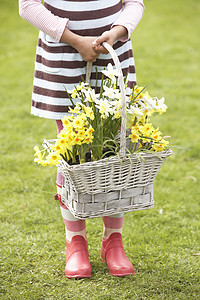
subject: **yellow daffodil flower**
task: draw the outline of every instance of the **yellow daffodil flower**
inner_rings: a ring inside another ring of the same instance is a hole
[[[71,126],[71,117],[67,116],[65,116],[62,120],[63,125],[64,127],[68,127]]]
[[[77,134],[77,137],[83,140],[84,139],[86,135],[85,130],[79,130]]]
[[[83,128],[84,124],[84,119],[83,121],[82,117],[78,116],[76,117],[75,117],[73,121],[73,125],[75,129],[77,128],[81,129],[79,128]]]
[[[87,118],[88,117],[92,120],[94,120],[94,115],[93,111],[91,107],[86,107],[85,110]]]
[[[89,136],[87,137],[86,137],[84,141],[85,141],[86,144],[88,144],[92,143],[94,137],[93,136]]]
[[[93,127],[91,126],[86,130],[85,134],[89,136],[91,136],[94,131]]]
[[[139,138],[139,136],[137,132],[136,131],[134,132],[133,130],[129,136],[129,138],[130,138],[132,143],[138,142]]]
[[[53,152],[49,154],[46,158],[47,162],[49,166],[57,165],[62,158],[60,156],[58,152]]]

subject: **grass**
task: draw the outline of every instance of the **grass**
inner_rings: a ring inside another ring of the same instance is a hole
[[[200,69],[198,64],[200,60],[198,31],[200,3],[196,1],[176,0],[146,1],[145,15],[132,37],[139,85],[147,85],[152,95],[165,96],[168,107],[167,113],[154,119],[164,133],[172,136],[170,144],[182,146],[190,150],[180,150],[174,147],[174,154],[162,167],[155,181],[155,207],[151,210],[125,214],[124,220],[123,237],[126,253],[135,266],[136,275],[123,278],[116,278],[109,275],[106,265],[101,262],[99,257],[102,229],[101,219],[88,220],[87,225],[90,259],[93,271],[92,278],[83,280],[69,280],[64,277],[65,253],[65,232],[58,204],[53,199],[56,169],[38,167],[33,162],[33,146],[46,138],[54,138],[56,131],[54,121],[32,117],[29,113],[34,65],[35,49],[38,31],[18,17],[18,10],[16,1],[1,0],[0,11],[1,23],[0,34],[1,38],[0,57],[1,148],[0,163],[1,168],[0,181],[1,200],[0,209],[1,231],[1,256],[0,299],[129,299],[199,299],[199,256],[193,254],[199,253],[199,207],[200,191],[199,187],[200,175],[200,141],[199,134],[200,96],[199,87]]]

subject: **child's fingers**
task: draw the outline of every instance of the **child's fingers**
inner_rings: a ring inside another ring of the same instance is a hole
[[[104,54],[108,54],[110,52],[106,51],[108,50],[106,49],[101,45],[99,45],[96,49],[97,52]]]
[[[96,38],[92,43],[92,45],[96,46],[101,44],[103,41],[103,39],[101,35],[100,37]]]
[[[95,51],[99,53],[106,54],[108,54],[108,51],[103,47],[101,43],[105,41],[104,39],[97,38],[97,39],[93,41],[92,45]]]

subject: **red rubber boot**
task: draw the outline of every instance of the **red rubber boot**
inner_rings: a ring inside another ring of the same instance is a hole
[[[82,278],[91,277],[91,266],[89,261],[88,250],[87,242],[84,237],[80,235],[77,235],[72,238],[71,242],[67,242],[66,257],[65,276],[68,278]]]
[[[122,277],[127,275],[131,275],[135,274],[134,268],[133,266],[126,256],[124,250],[122,242],[122,235],[119,233],[112,233],[108,239],[102,241],[101,252],[101,257],[102,261],[107,263],[110,273],[114,276],[120,276]]]

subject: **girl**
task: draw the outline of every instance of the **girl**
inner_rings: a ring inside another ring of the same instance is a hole
[[[40,30],[36,54],[31,113],[36,116],[56,120],[58,133],[62,130],[62,118],[68,114],[70,103],[65,90],[72,90],[82,79],[86,72],[86,62],[93,62],[91,77],[91,84],[94,88],[96,81],[96,67],[98,71],[98,79],[97,84],[100,88],[101,72],[109,63],[113,63],[110,55],[100,43],[108,42],[115,50],[120,60],[124,77],[128,72],[128,91],[136,82],[136,77],[130,35],[143,16],[144,9],[143,0],[119,0],[45,0],[43,5],[41,0],[19,0],[19,15]],[[74,217],[60,200],[61,213],[66,227],[66,256],[65,277],[70,278],[76,278],[91,277],[91,266],[89,260],[86,233],[85,221]],[[101,259],[107,263],[110,273],[115,276],[123,276],[135,273],[133,266],[125,254],[122,242],[122,232],[123,214],[102,217],[104,227],[101,251]],[[62,177],[58,171],[57,178],[57,192],[56,199],[61,199]]]

